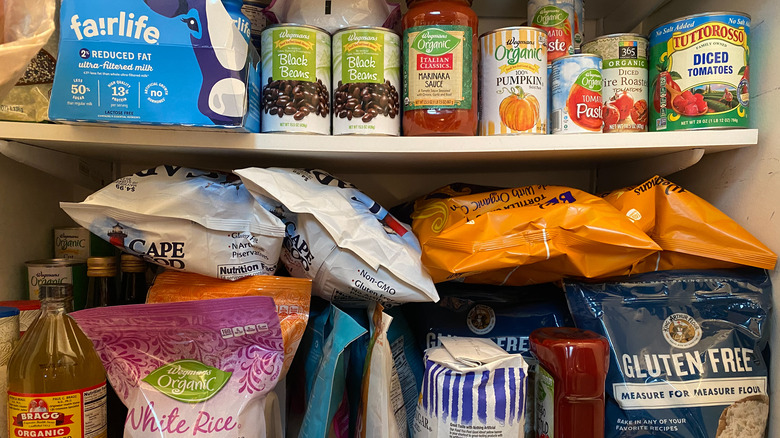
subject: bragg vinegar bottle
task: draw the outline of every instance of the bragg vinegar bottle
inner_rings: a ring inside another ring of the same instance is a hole
[[[41,314],[26,333],[12,353],[9,363],[8,401],[9,437],[29,436],[107,438],[106,391],[105,369],[91,342],[67,313],[72,309],[72,286],[68,284],[41,285]]]

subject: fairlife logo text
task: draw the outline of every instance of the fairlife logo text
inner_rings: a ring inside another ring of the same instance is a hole
[[[78,15],[72,15],[70,28],[74,31],[78,40],[99,36],[112,35],[123,36],[140,40],[142,39],[149,44],[156,44],[160,36],[159,28],[152,26],[147,26],[148,16],[142,15],[135,20],[135,14],[131,13],[120,12],[118,17],[103,17],[95,19],[87,19],[81,22]]]

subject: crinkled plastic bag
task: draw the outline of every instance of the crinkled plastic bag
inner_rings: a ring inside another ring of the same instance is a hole
[[[241,297],[204,301],[118,306],[87,309],[70,314],[92,341],[105,367],[109,381],[128,410],[124,436],[131,438],[166,438],[199,436],[215,438],[258,438],[266,436],[265,396],[275,387],[281,373],[284,350],[280,325],[271,297]]]
[[[4,0],[5,4],[4,26],[0,25],[0,29],[3,33],[0,46],[0,63],[3,67],[0,71],[0,100],[4,98],[9,91],[23,75],[28,64],[46,43],[55,30],[55,0]],[[0,19],[4,18],[0,13]],[[4,5],[1,1],[0,7]]]
[[[274,0],[264,11],[270,23],[295,23],[312,25],[320,27],[332,33],[342,28],[354,26],[379,26],[393,29],[401,18],[400,4],[382,0]]]
[[[433,282],[420,261],[419,241],[407,226],[399,222],[378,204],[350,184],[320,170],[306,170],[249,168],[236,171],[262,208],[276,212],[285,224],[285,236],[281,259],[292,276],[313,279],[312,291],[315,295],[348,307],[365,307],[369,301],[377,301],[386,306],[408,302],[438,301],[438,297]]]
[[[655,176],[643,184],[618,190],[606,195],[604,199],[612,204],[652,238],[663,250],[640,261],[628,270],[614,274],[628,274],[675,269],[705,269],[726,268],[744,265],[773,270],[778,256],[724,213],[703,199],[660,176]]]
[[[274,299],[281,326],[285,349],[284,364],[280,379],[285,377],[294,357],[306,327],[309,315],[311,292],[311,280],[271,276],[253,276],[233,281],[223,280],[192,273],[168,270],[156,276],[154,283],[149,289],[146,303],[158,303],[203,300],[247,296],[268,296]]]
[[[603,199],[573,188],[553,186],[534,185],[524,187],[442,198],[438,195],[415,202],[412,228],[422,244],[422,259],[436,283],[466,276],[467,281],[518,286],[554,281],[566,276],[597,277],[631,265],[657,251],[661,248],[627,218]]]
[[[142,256],[148,261],[165,267],[225,279],[233,280],[252,275],[272,275],[276,271],[284,233],[284,226],[280,220],[268,211],[256,207],[253,197],[234,175],[217,172],[195,170],[176,166],[159,166],[118,180],[88,197],[82,203],[60,203],[61,207],[81,226],[127,252]]]

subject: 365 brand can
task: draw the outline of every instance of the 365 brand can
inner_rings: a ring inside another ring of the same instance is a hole
[[[648,91],[647,50],[648,40],[644,36],[636,34],[613,34],[597,38],[583,45],[583,52],[599,55],[603,60],[603,87],[602,92],[604,104],[602,111],[604,125],[603,132],[642,132],[647,130],[648,112],[648,105],[647,101]]]
[[[327,31],[313,26],[293,24],[279,24],[266,27],[261,36],[262,67],[261,124],[262,132],[285,132],[323,134],[327,135],[331,133],[330,104],[331,64],[331,36]]]
[[[553,134],[558,134],[592,132],[602,132],[602,60],[600,56],[589,54],[576,54],[557,59],[552,65],[551,86],[552,97],[551,130]]]
[[[650,32],[649,78],[652,85],[653,102],[650,108],[650,131],[693,129],[748,127],[749,113],[749,50],[750,16],[740,13],[714,12],[684,17],[659,26]]]
[[[28,273],[28,291],[30,300],[38,300],[39,296],[40,286],[45,284],[62,283],[72,284],[74,297],[74,309],[83,308],[83,302],[86,297],[86,261],[74,259],[43,259],[41,260],[29,261],[25,263]],[[77,307],[79,303],[82,303],[81,307]]]
[[[506,27],[489,32],[480,36],[480,110],[479,135],[497,135],[524,133],[547,134],[547,103],[548,99],[547,72],[547,37],[545,31],[532,27]]]
[[[333,135],[353,134],[384,135],[399,136],[401,127],[400,98],[399,94],[400,84],[401,43],[399,35],[385,28],[373,27],[353,27],[340,30],[333,35],[332,49],[333,55]]]
[[[557,58],[575,53],[574,51],[575,7],[574,0],[528,0],[528,21],[531,26],[544,30],[547,34],[548,56],[548,63],[553,62]]]

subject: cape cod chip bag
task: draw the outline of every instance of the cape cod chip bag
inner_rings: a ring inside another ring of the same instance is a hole
[[[203,300],[247,296],[268,296],[274,299],[281,326],[284,343],[284,363],[280,379],[286,376],[306,327],[309,315],[311,292],[311,280],[272,276],[252,276],[233,281],[222,280],[197,274],[166,270],[155,277],[154,284],[149,288],[146,303],[158,303]]]
[[[349,183],[320,170],[248,168],[234,171],[239,175],[262,209],[273,211],[284,221],[285,236],[281,259],[291,276],[313,279],[312,291],[316,295],[346,307],[365,307],[369,301],[377,301],[387,306],[409,302],[438,301],[438,296],[430,276],[421,263],[419,242],[407,226],[399,222],[382,207]]]
[[[772,292],[769,277],[764,270],[755,270],[670,271],[647,273],[598,283],[565,281],[568,302],[577,327],[593,331],[608,338],[612,347],[606,386],[605,437],[624,438],[646,436],[672,436],[676,438],[716,438],[720,418],[725,411],[756,396],[768,394],[768,365],[764,355],[768,336],[768,323]],[[763,409],[763,418],[755,417],[759,431],[765,429],[767,409]],[[764,435],[745,434],[745,438],[760,438]]]
[[[80,225],[126,252],[141,256],[147,261],[168,268],[231,280],[253,275],[272,275],[276,271],[284,233],[284,226],[278,218],[267,211],[257,207],[252,196],[234,175],[166,165],[136,173],[120,179],[89,196],[81,203],[60,203],[61,207]]]
[[[640,261],[630,268],[630,272],[614,273],[619,274],[636,273],[674,269],[704,269],[727,268],[744,265],[773,270],[778,256],[728,216],[703,199],[660,176],[655,176],[638,186],[625,188],[608,194],[604,198],[650,236],[663,250]]]
[[[573,188],[553,186],[536,185],[446,198],[435,197],[418,200],[415,204],[412,227],[422,246],[422,260],[436,282],[477,275],[480,283],[508,285],[524,285],[554,281],[566,276],[595,277],[629,266],[661,248],[628,219],[603,199]]]
[[[214,300],[92,308],[70,314],[92,341],[104,365],[110,383],[128,409],[123,436],[131,438],[163,438],[206,436],[213,438],[258,438],[266,436],[265,395],[275,387],[281,373],[284,350],[279,322],[272,297],[241,297]]]

